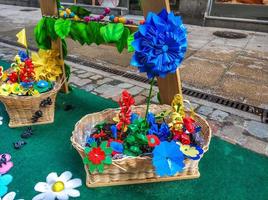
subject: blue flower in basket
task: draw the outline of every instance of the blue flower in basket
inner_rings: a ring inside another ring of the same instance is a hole
[[[117,129],[116,125],[112,125],[110,128],[112,133],[113,138],[116,139],[117,139]]]
[[[153,113],[148,113],[147,118],[147,123],[151,126],[156,123],[155,121],[155,117]]]
[[[18,53],[19,56],[22,62],[25,62],[28,58],[29,60],[29,57],[25,51],[20,50]]]
[[[175,174],[183,171],[184,165],[184,156],[180,149],[180,146],[173,141],[171,142],[170,142],[165,141],[160,143],[160,145],[156,146],[153,151],[153,157],[152,161],[154,168],[155,166],[156,173],[157,175],[162,176],[171,176],[175,175]]]
[[[180,149],[186,157],[191,159],[194,160],[198,160],[200,159],[202,154],[203,154],[203,150],[200,146],[194,145],[186,145],[180,144]]]
[[[154,77],[165,77],[167,74],[176,72],[176,70],[183,60],[187,49],[187,36],[186,29],[182,22],[181,17],[173,15],[175,13],[169,13],[164,9],[158,15],[154,13],[150,12],[147,17],[145,24],[139,26],[139,30],[135,33],[134,38],[132,45],[134,47],[135,51],[131,61],[131,65],[138,67],[140,72],[146,72],[149,79],[151,79]]]
[[[131,116],[130,121],[131,119],[131,123],[133,123],[141,117],[136,113],[132,113]]]
[[[13,178],[12,176],[8,174],[4,175],[1,175],[0,173],[0,197],[1,197],[7,193],[8,189],[8,188],[7,186],[12,182]]]

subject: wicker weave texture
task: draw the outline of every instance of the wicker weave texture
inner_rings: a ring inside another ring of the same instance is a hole
[[[96,172],[90,173],[86,165],[85,169],[87,177],[87,187],[95,187],[117,185],[141,183],[154,182],[166,181],[193,178],[198,178],[199,176],[198,166],[199,160],[196,161],[188,159],[185,159],[185,167],[183,172],[177,174],[173,177],[158,177],[155,173],[154,167],[152,165],[150,157],[130,157],[121,159],[117,160],[113,160],[113,164],[105,167],[104,173],[100,174]],[[76,125],[71,138],[72,144],[79,153],[82,159],[85,156],[84,151],[84,145],[86,140],[85,129],[89,130],[90,126],[92,128],[97,124],[105,120],[112,123],[112,118],[118,113],[119,109],[109,109],[98,113],[92,114],[87,115],[80,120]],[[205,153],[208,149],[211,137],[211,130],[208,124],[204,119],[197,115],[196,114],[195,119],[198,125],[202,126],[202,133],[205,138],[205,145],[202,147]],[[171,107],[166,105],[151,105],[150,110],[151,112],[156,113],[167,110],[171,109]],[[143,116],[145,115],[146,105],[133,107],[133,112],[137,113]]]

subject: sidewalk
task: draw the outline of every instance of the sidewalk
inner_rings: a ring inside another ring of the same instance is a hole
[[[188,54],[181,71],[184,84],[188,86],[204,90],[211,93],[217,94],[257,105],[266,106],[268,103],[268,46],[268,34],[249,32],[243,32],[249,34],[248,38],[240,40],[221,39],[211,35],[217,28],[212,28],[192,26],[188,26],[189,34],[189,47]],[[260,123],[260,117],[253,115],[191,97],[185,95],[185,98],[190,100],[198,113],[207,119],[213,130],[214,135],[232,143],[237,144],[254,151],[268,156],[268,125]],[[128,89],[135,97],[137,104],[144,104],[148,93],[149,85],[136,81],[88,67],[78,63],[67,62],[72,68],[71,84],[92,93],[106,98],[110,98],[116,100],[123,89]],[[69,52],[71,56],[81,58],[114,68],[135,72],[136,69],[128,66],[131,55],[125,52],[119,56],[114,48],[107,46],[93,47],[84,46],[83,48],[69,40]],[[39,11],[27,11],[26,16],[20,10],[25,8],[19,7],[0,5],[0,25],[6,28],[0,30],[0,37],[15,41],[15,35],[19,29],[23,28],[26,23],[29,31],[34,25],[40,17]],[[16,47],[0,43],[0,59],[9,61],[12,60],[17,51]],[[153,96],[153,103],[157,103],[157,88],[154,88]],[[9,14],[11,8],[13,10],[13,14]],[[31,15],[33,20],[27,20]],[[32,44],[33,38],[29,35]],[[13,16],[17,16],[16,20]]]

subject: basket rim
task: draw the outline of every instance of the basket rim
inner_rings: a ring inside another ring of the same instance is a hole
[[[111,111],[118,111],[121,109],[119,108],[109,108],[102,111],[88,114],[83,117],[76,123],[73,132],[72,130],[72,135],[70,139],[74,148],[79,152],[80,151],[84,151],[84,147],[80,146],[82,145],[78,143],[74,140],[75,131],[76,132],[79,125],[85,119],[94,115],[99,114],[105,113]],[[212,131],[211,128],[206,120],[201,116],[195,113],[195,117],[197,117],[200,119],[207,125],[208,129],[208,140],[205,146],[202,147],[202,148],[204,152],[202,156],[208,151],[212,135]],[[132,156],[128,156],[120,159],[113,160],[113,162],[121,162],[125,160],[126,159],[151,159],[151,157],[147,156],[135,156],[137,157]],[[151,104],[150,107],[162,107],[171,108],[171,106],[170,105],[162,104],[164,105]],[[138,108],[142,108],[147,105],[137,105],[132,107]]]

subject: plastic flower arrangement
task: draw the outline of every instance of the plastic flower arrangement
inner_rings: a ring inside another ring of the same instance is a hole
[[[90,131],[87,133],[86,144],[84,162],[87,166],[90,173],[98,172],[102,173],[106,170],[105,165],[109,165],[114,164],[113,160],[130,157],[145,156],[152,157],[152,164],[155,168],[155,173],[160,176],[172,176],[181,172],[184,168],[184,160],[187,159],[197,160],[201,158],[203,151],[202,147],[204,144],[204,137],[201,132],[201,128],[196,123],[192,115],[182,112],[184,106],[179,95],[176,95],[172,103],[171,109],[160,114],[156,114],[149,112],[146,118],[138,113],[134,113],[132,107],[134,102],[133,98],[127,91],[123,91],[119,103],[120,108],[118,112],[119,117],[123,113],[118,122],[118,116],[113,119],[115,121],[105,121],[98,124]],[[117,126],[122,120],[124,125]],[[127,116],[125,113],[127,109]]]
[[[62,73],[60,60],[56,54],[51,50],[46,51],[40,51],[39,54],[33,53],[31,58],[26,51],[19,51],[17,56],[15,56],[14,61],[11,65],[10,69],[4,72],[2,67],[0,67],[0,95],[7,96],[11,95],[26,96],[32,96],[49,91],[53,88],[53,84],[60,75]]]

